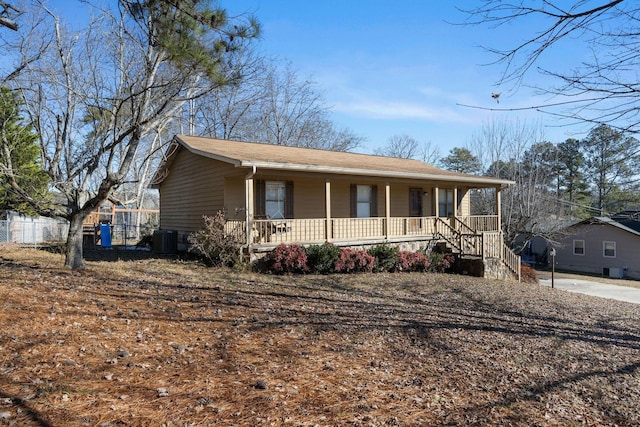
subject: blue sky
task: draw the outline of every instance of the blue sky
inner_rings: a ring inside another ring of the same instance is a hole
[[[463,22],[466,17],[454,5],[472,7],[475,1],[456,1],[399,0],[394,2],[375,0],[358,1],[340,0],[306,1],[264,0],[238,0],[226,6],[231,13],[246,12],[254,14],[264,27],[260,47],[263,52],[292,62],[302,77],[309,77],[316,82],[333,111],[333,118],[337,125],[348,128],[368,139],[360,150],[369,152],[382,145],[393,135],[405,134],[440,147],[441,155],[446,155],[451,148],[465,146],[487,121],[495,120],[521,120],[533,126],[542,126],[547,139],[558,143],[569,137],[582,137],[585,129],[559,127],[557,120],[534,111],[513,113],[492,112],[463,107],[458,104],[488,107],[516,108],[541,103],[527,87],[512,93],[511,87],[495,87],[503,69],[500,65],[486,66],[496,59],[480,46],[507,47],[531,34],[526,22],[489,31],[486,27],[452,25],[448,22]],[[575,51],[565,49],[554,52],[544,60],[567,62],[568,54],[575,55]],[[491,96],[493,92],[501,93],[499,106]]]
[[[391,136],[405,134],[438,148],[443,157],[454,147],[464,147],[480,132],[483,124],[495,120],[517,121],[542,128],[546,139],[558,143],[569,137],[581,138],[589,131],[588,127],[564,127],[553,117],[532,111],[508,112],[494,112],[460,106],[469,105],[482,107],[519,108],[543,103],[546,98],[536,97],[531,89],[520,87],[515,93],[510,86],[495,87],[503,69],[501,65],[487,65],[497,58],[484,50],[482,46],[498,48],[510,47],[531,35],[536,23],[521,21],[513,25],[490,30],[485,27],[452,25],[463,21],[467,17],[454,6],[471,7],[480,1],[398,0],[394,2],[378,0],[220,0],[231,16],[245,13],[254,14],[263,26],[262,36],[256,47],[263,53],[291,63],[301,79],[313,80],[331,108],[332,118],[339,128],[345,127],[366,138],[364,144],[357,151],[370,152],[384,145]],[[541,59],[554,64],[578,65],[580,60],[577,45],[569,41]],[[78,0],[52,0],[51,4],[60,7],[67,16],[79,16],[85,6]],[[548,84],[532,74],[526,82],[544,85]],[[499,105],[490,95],[495,92],[501,93]]]

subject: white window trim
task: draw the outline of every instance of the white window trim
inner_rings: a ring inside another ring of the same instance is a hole
[[[286,183],[283,181],[265,181],[265,212],[269,218],[278,219],[283,219],[284,217],[285,208],[286,200],[285,202],[286,194]],[[267,198],[268,190],[269,186],[278,186],[278,194],[280,197],[280,189],[282,192],[282,198],[278,197],[278,200],[271,200]],[[277,215],[273,216],[269,216],[266,211],[268,210],[267,206],[269,202],[274,203],[274,202],[279,204]]]
[[[617,252],[617,246],[615,241],[603,241],[603,257],[608,258],[616,258]],[[614,254],[612,255],[606,255],[606,244],[609,243],[613,243],[613,250]]]
[[[373,185],[356,185],[356,218],[371,218],[371,206],[373,202]],[[360,197],[360,189],[364,189],[367,188],[369,193],[368,196],[368,200],[360,200],[359,195]],[[365,212],[361,212],[361,207],[363,207],[366,206]]]
[[[574,239],[573,242],[573,255],[578,256],[585,256],[585,251],[586,253],[585,246],[585,240],[578,239]],[[576,253],[576,242],[582,242],[582,253]]]

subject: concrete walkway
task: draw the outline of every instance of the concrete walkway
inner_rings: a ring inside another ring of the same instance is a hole
[[[594,296],[628,302],[640,304],[640,289],[631,287],[615,285],[598,282],[594,280],[586,280],[570,278],[562,278],[554,275],[554,288],[571,292],[581,293]],[[546,273],[539,274],[540,285],[551,287],[551,273]]]

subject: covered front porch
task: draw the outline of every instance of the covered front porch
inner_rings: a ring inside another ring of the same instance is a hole
[[[414,247],[429,247],[442,242],[453,252],[466,257],[501,259],[515,275],[519,276],[519,258],[504,245],[500,228],[500,186],[493,187],[495,213],[490,215],[470,215],[471,193],[477,189],[468,185],[460,186],[455,183],[437,185],[427,182],[389,182],[379,183],[360,179],[361,185],[348,184],[341,178],[326,180],[322,189],[317,181],[306,178],[278,180],[268,174],[261,175],[259,179],[250,174],[244,178],[245,201],[244,218],[228,219],[227,232],[235,234],[244,241],[250,254],[268,251],[281,244],[295,244],[306,245],[330,243],[340,246],[368,246],[380,244],[393,244]],[[282,201],[275,195],[269,195],[270,187],[276,188],[278,182],[282,182]],[[360,197],[359,193],[368,194],[373,193],[367,206],[367,197]],[[323,216],[312,216],[319,210],[323,211]],[[225,187],[235,187],[230,181]],[[364,192],[358,187],[366,187]],[[280,208],[275,207],[280,202]]]

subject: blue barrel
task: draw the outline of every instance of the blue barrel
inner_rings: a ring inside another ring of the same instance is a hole
[[[105,248],[112,248],[111,229],[110,224],[100,224],[100,226],[101,246]]]

